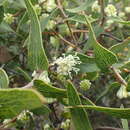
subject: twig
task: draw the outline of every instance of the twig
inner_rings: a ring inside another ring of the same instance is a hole
[[[66,43],[70,46],[77,49],[79,51],[81,51],[81,49],[69,41],[65,39],[60,35],[58,33],[54,32],[56,36]]]
[[[124,41],[110,34],[106,33],[101,33],[101,36],[104,36],[112,38],[112,39],[117,41],[118,42],[122,42]]]
[[[16,122],[17,118],[16,116],[15,118],[14,118],[8,122],[4,124],[0,125],[0,129],[1,129],[10,124],[11,123],[12,123]]]
[[[114,67],[111,67],[112,72],[113,71],[118,82],[126,86],[127,86],[127,83],[119,73]]]
[[[68,17],[65,13],[61,4],[60,0],[57,0],[58,7],[62,13],[63,16],[66,20]],[[74,42],[77,43],[76,40],[76,39],[73,34],[73,32],[70,26],[68,21],[65,21],[68,27]]]
[[[21,88],[25,89],[28,89],[33,87],[33,81],[35,80],[33,80],[26,85]]]
[[[105,22],[105,18],[104,5],[104,0],[99,0],[99,3],[101,7],[101,11],[102,15],[101,22],[100,26],[103,26]]]

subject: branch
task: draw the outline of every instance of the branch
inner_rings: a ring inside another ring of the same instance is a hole
[[[111,67],[112,72],[113,71],[118,82],[126,86],[127,86],[127,83],[119,73],[114,67]]]
[[[65,13],[63,8],[61,4],[61,1],[59,0],[57,0],[58,7],[60,10],[62,14],[65,19],[69,17],[65,14]],[[74,38],[73,32],[70,26],[68,21],[65,21],[68,27],[74,42],[77,43],[76,40],[75,36]]]

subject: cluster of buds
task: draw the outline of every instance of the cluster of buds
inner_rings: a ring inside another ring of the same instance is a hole
[[[110,4],[109,3],[105,9],[105,12],[107,16],[111,17],[112,16],[117,16],[117,10],[114,5]]]
[[[93,3],[92,8],[92,12],[96,12],[100,13],[101,9],[100,5],[99,5],[97,0]]]
[[[85,79],[86,80],[82,80],[80,83],[80,88],[85,91],[89,89],[91,86],[91,82],[89,80]]]
[[[12,14],[8,13],[6,14],[4,14],[4,21],[9,24],[12,24],[14,21],[14,16]]]

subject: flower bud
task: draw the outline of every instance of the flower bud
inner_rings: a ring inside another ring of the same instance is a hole
[[[4,21],[9,24],[13,23],[14,22],[14,18],[12,14],[8,13],[6,14],[4,14]]]
[[[85,79],[86,80],[81,81],[80,84],[80,88],[85,91],[89,89],[91,85],[91,82],[90,81]]]
[[[126,86],[122,85],[118,91],[117,94],[117,96],[119,99],[126,98],[128,97],[128,93],[126,89]]]

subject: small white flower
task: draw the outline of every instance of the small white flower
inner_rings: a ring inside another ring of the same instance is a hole
[[[53,65],[56,64],[58,65],[57,69],[57,73],[61,75],[69,75],[71,78],[71,72],[73,71],[77,74],[79,70],[79,68],[74,67],[78,64],[81,64],[81,62],[78,56],[76,54],[73,56],[74,55],[69,55],[67,56],[63,55],[63,57],[60,57],[53,62]]]
[[[110,4],[108,4],[108,5],[105,9],[105,11],[106,15],[110,17],[111,16],[116,16],[117,15],[117,11],[114,5]]]
[[[47,71],[43,71],[39,76],[38,79],[41,80],[42,80],[47,83],[50,83],[50,79],[49,79]]]
[[[49,130],[50,129],[50,125],[49,124],[45,124],[44,126],[44,130]]]
[[[32,77],[35,77],[36,73],[35,69],[32,74]]]
[[[125,11],[126,13],[130,13],[130,7],[125,7]]]
[[[121,18],[125,19],[125,13],[123,12],[119,12],[118,16]]]
[[[50,79],[49,79],[47,71],[44,71],[41,73],[40,74],[38,73],[34,70],[33,74],[32,72],[32,77],[34,77],[34,79],[38,79],[43,81],[47,83],[50,83]]]
[[[118,91],[117,93],[117,97],[121,99],[123,98],[127,98],[128,97],[128,93],[126,89],[126,86],[122,85]]]
[[[20,120],[24,121],[29,119],[27,115],[28,112],[32,117],[33,115],[33,113],[28,110],[23,110],[19,115],[17,118],[19,120]]]
[[[55,0],[47,0],[47,2],[45,8],[48,12],[51,12],[55,7],[56,9],[57,4],[56,6]]]
[[[95,1],[92,6],[92,10],[93,12],[97,12],[100,13],[101,9],[100,4],[99,6],[98,1]]]

